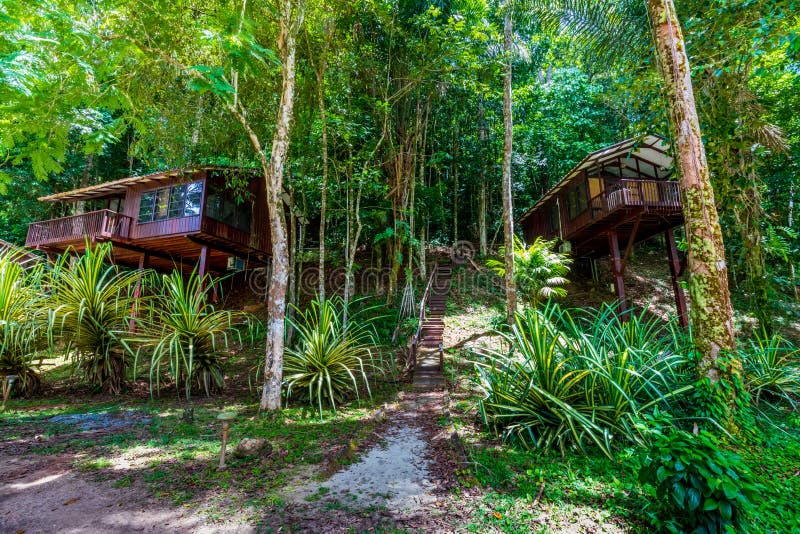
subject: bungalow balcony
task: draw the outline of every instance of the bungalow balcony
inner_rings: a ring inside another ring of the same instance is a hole
[[[29,226],[26,241],[26,246],[38,248],[56,245],[62,247],[83,245],[87,239],[91,242],[111,240],[127,240],[130,236],[133,218],[107,209],[102,209],[87,213],[31,223]]]

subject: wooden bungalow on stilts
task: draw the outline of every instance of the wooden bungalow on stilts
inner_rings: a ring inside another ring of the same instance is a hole
[[[202,166],[131,177],[39,198],[43,202],[82,203],[81,213],[29,224],[26,246],[41,250],[52,256],[69,251],[82,252],[87,243],[112,242],[114,262],[142,269],[147,267],[162,271],[170,271],[176,268],[189,272],[197,266],[199,274],[265,266],[269,265],[270,235],[263,177],[259,172],[246,169],[214,166]],[[246,184],[235,192],[226,186],[231,183]]]
[[[535,203],[519,220],[526,240],[532,241],[539,236],[549,239],[558,239],[562,251],[570,252],[574,258],[593,261],[609,255],[616,294],[623,310],[627,310],[624,275],[634,245],[659,234],[664,235],[678,318],[682,326],[687,325],[687,302],[679,282],[682,269],[673,231],[684,222],[678,181],[669,179],[674,175],[673,160],[663,139],[652,134],[642,138],[630,139],[589,154],[560,181]]]

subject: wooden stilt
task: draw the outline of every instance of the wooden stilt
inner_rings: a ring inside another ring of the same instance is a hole
[[[674,235],[673,230],[669,229],[664,232],[669,266],[675,299],[676,307],[679,323],[684,328],[688,326],[688,311],[685,293],[679,282],[679,278],[681,271],[681,262],[679,257]]]
[[[138,307],[138,303],[141,292],[142,275],[145,268],[146,269],[149,263],[149,253],[142,253],[139,258],[138,269],[137,267],[138,274],[135,286],[134,287],[133,295],[134,301],[131,313],[131,318],[129,322],[129,328],[132,332],[135,327],[135,318],[137,317]]]
[[[208,247],[204,245],[201,247],[198,266],[198,275],[202,281],[206,274],[208,255]]]
[[[609,246],[611,257],[611,268],[614,281],[614,286],[620,305],[620,316],[623,320],[627,320],[628,316],[628,309],[625,292],[624,280],[623,276],[624,270],[620,252],[618,236],[616,231],[612,231],[608,233],[609,242]]]

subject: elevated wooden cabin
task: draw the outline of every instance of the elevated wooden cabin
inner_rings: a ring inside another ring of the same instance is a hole
[[[70,249],[80,253],[88,242],[113,242],[113,260],[117,263],[168,271],[176,267],[188,270],[199,264],[201,272],[226,270],[233,265],[240,267],[267,265],[270,249],[270,235],[263,179],[258,172],[246,169],[212,166],[203,166],[187,169],[177,169],[140,176],[135,176],[39,198],[45,202],[83,203],[84,213],[29,224],[26,245],[55,255]],[[229,183],[245,184],[237,192],[229,188]]]
[[[659,234],[665,235],[678,313],[682,323],[686,321],[686,301],[678,281],[680,266],[673,230],[684,223],[679,185],[674,179],[673,157],[668,152],[669,148],[661,137],[650,135],[641,138],[629,139],[589,154],[560,181],[540,198],[518,221],[528,242],[539,236],[549,239],[559,239],[561,251],[570,251],[573,257],[594,259],[610,255],[616,292],[621,302],[626,305],[624,282],[624,274],[633,245]]]

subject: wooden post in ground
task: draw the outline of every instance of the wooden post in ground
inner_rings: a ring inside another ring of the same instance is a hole
[[[200,285],[202,289],[203,283],[207,268],[208,252],[208,247],[204,245],[201,248],[198,263],[198,274],[200,281]]]
[[[679,258],[673,230],[669,229],[664,232],[668,259],[677,312],[679,323],[684,328],[688,326],[688,313],[686,297],[684,291],[679,282],[679,274],[681,270],[681,263]]]
[[[628,316],[628,309],[625,292],[624,280],[623,276],[624,270],[620,252],[618,236],[616,231],[612,231],[608,233],[611,262],[611,268],[614,281],[614,286],[620,304],[620,316],[622,320],[627,320]]]

